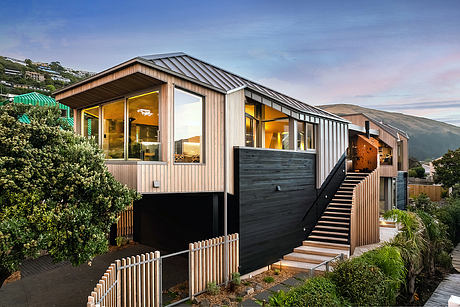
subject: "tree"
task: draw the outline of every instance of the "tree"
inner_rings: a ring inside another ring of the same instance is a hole
[[[436,183],[440,183],[446,188],[453,187],[460,184],[460,147],[454,151],[450,150],[439,159],[434,161],[433,163],[435,170],[435,174],[434,179]]]
[[[54,92],[56,89],[54,85],[50,84],[46,85],[46,88],[52,92]]]
[[[417,166],[419,167],[411,168],[409,171],[409,175],[410,177],[423,178],[425,177],[425,169],[421,166]]]
[[[17,104],[7,104],[0,107],[0,175],[0,286],[6,277],[17,268],[26,257],[36,257],[41,250],[45,250],[57,261],[69,260],[73,265],[79,265],[106,251],[108,246],[107,235],[111,226],[116,220],[119,213],[135,200],[139,198],[139,194],[118,182],[108,171],[104,161],[104,155],[95,143],[73,133],[70,126],[61,119],[59,109],[55,107],[42,107]]]

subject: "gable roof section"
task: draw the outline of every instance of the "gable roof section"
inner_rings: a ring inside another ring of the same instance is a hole
[[[309,105],[305,103],[247,79],[218,67],[188,55],[180,52],[181,53],[172,53],[148,55],[137,57],[120,65],[131,63],[135,61],[151,67],[204,86],[225,94],[230,91],[245,88],[253,91],[275,101],[284,106],[299,112],[332,119],[337,121],[348,122],[348,121],[334,114]],[[69,89],[110,73],[109,69],[77,83],[66,87],[54,92],[54,94],[61,93]]]
[[[400,134],[401,135],[406,138],[409,139],[409,138],[408,134],[404,131],[380,120],[380,121],[373,117],[365,113],[354,113],[348,114],[340,113],[339,116],[346,116],[361,115],[365,117],[384,130],[394,137],[398,139]]]
[[[70,108],[69,107],[63,104],[59,103],[56,102],[54,98],[35,92],[30,92],[32,93],[21,94],[23,95],[18,95],[13,98],[13,102],[15,103],[19,103],[32,105],[43,106],[55,106],[58,104],[59,108],[62,109],[68,110]]]

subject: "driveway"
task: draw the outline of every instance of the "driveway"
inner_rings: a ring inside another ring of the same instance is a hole
[[[92,262],[91,266],[84,264],[77,267],[74,267],[67,263],[63,263],[52,265],[47,258],[26,262],[22,270],[25,276],[20,280],[4,285],[0,290],[0,306],[86,306],[87,298],[90,293],[107,268],[114,260],[143,253],[154,251],[156,249],[143,245],[138,244],[131,245],[123,249],[110,252],[96,257]],[[187,279],[188,274],[187,270],[188,266],[188,262],[187,257],[182,257],[178,256],[165,259],[163,263],[163,289],[166,289]]]

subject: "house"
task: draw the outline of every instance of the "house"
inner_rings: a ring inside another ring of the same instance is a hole
[[[4,71],[5,74],[15,76],[20,76],[22,74],[20,70],[12,69],[5,68]]]
[[[25,61],[9,57],[4,57],[4,59],[12,62],[18,64],[25,66],[27,66],[27,63],[26,65]]]
[[[171,53],[136,57],[55,92],[56,100],[74,109],[75,132],[95,140],[105,153],[107,166],[116,179],[141,193],[142,199],[134,203],[134,240],[166,250],[179,250],[185,248],[188,243],[217,236],[223,233],[239,232],[240,236],[240,272],[245,273],[275,262],[309,237],[312,242],[338,244],[348,247],[351,194],[354,188],[368,174],[358,174],[346,183],[346,152],[348,145],[348,120],[319,109],[267,87],[183,53]],[[339,208],[328,207],[341,186],[346,188],[342,199],[337,201]],[[378,230],[378,214],[367,223]]]
[[[66,83],[72,82],[71,81],[71,80],[67,78],[63,77],[59,75],[51,75],[51,79],[55,81],[60,81]]]
[[[42,82],[45,81],[45,76],[43,74],[31,71],[26,71],[25,74],[25,76],[38,82]]]
[[[73,127],[73,113],[69,107],[65,105],[56,102],[54,98],[35,92],[25,94],[20,95],[16,95],[10,100],[14,103],[18,103],[31,105],[46,106],[54,106],[58,105],[61,111],[61,117],[66,121]],[[0,103],[0,105],[9,102],[5,101],[6,102]]]
[[[376,120],[372,117],[362,113],[356,114],[340,114],[340,116],[348,120],[353,124],[360,126],[365,126],[368,121],[369,127],[379,132],[377,139],[378,143],[380,174],[380,209],[382,213],[393,208],[405,209],[407,204],[408,199],[407,186],[409,162],[409,152],[408,141],[409,137],[407,133],[389,124]],[[350,140],[351,144],[354,144],[354,140]],[[354,147],[350,146],[351,150]]]

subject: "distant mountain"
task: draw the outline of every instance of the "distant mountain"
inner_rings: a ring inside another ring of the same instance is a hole
[[[364,113],[372,118],[392,125],[407,132],[409,136],[409,156],[422,160],[437,158],[443,155],[449,149],[456,149],[460,147],[460,127],[426,118],[413,116],[395,112],[389,112],[372,109],[349,104],[336,104],[334,105],[324,105],[319,107],[329,112],[336,114],[343,114]]]

